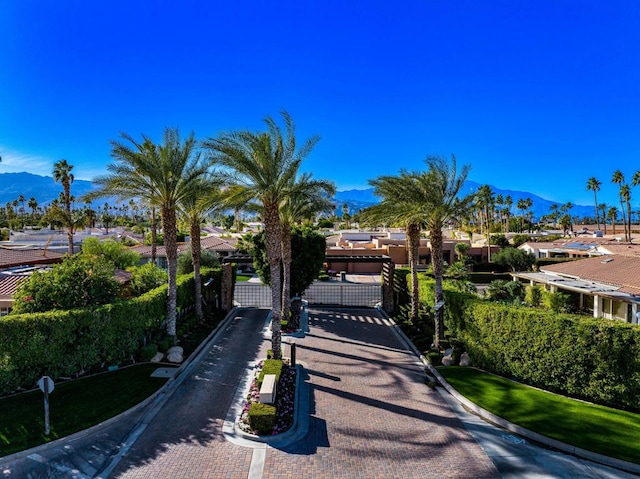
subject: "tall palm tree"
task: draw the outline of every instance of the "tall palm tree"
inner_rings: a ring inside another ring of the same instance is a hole
[[[626,214],[626,219],[623,215],[623,221],[625,222],[626,236],[625,240],[631,243],[631,190],[629,184],[625,184],[621,186],[620,192],[621,198],[624,202]]]
[[[621,207],[621,212],[623,220],[624,228],[624,233],[625,241],[628,241],[627,225],[626,218],[625,208],[625,204],[623,196],[623,191],[622,189],[624,185],[625,179],[623,174],[620,170],[616,170],[613,174],[611,182],[619,185],[619,199]]]
[[[73,168],[64,158],[54,164],[53,177],[55,182],[61,183],[63,187],[63,194],[64,216],[65,225],[68,229],[68,254],[73,256],[74,225],[71,210],[71,201],[70,186],[74,180],[74,176],[71,172]]]
[[[200,321],[204,318],[202,307],[202,289],[200,269],[201,257],[201,225],[207,214],[220,205],[221,201],[220,189],[221,181],[217,178],[213,176],[203,177],[192,183],[191,188],[178,202],[178,210],[180,215],[188,223],[190,237],[192,260],[194,271],[195,309],[195,314]]]
[[[510,228],[511,211],[513,204],[513,200],[511,196],[507,195],[504,200],[505,210],[505,212],[506,232],[509,232]]]
[[[493,220],[493,215],[491,214],[495,201],[494,194],[489,184],[480,187],[475,196],[475,201],[481,209],[481,219],[484,218],[480,223],[485,225],[485,232],[480,234],[486,234],[488,249],[488,261],[491,262],[491,228]]]
[[[618,213],[617,207],[613,206],[612,206],[608,209],[607,214],[607,218],[609,218],[612,222],[612,234],[615,235],[616,233],[616,221]]]
[[[262,205],[262,218],[265,230],[265,244],[270,271],[272,307],[272,351],[276,359],[281,359],[281,328],[282,306],[281,269],[282,249],[281,245],[282,229],[280,214],[280,207],[289,194],[303,159],[308,156],[320,138],[315,136],[308,139],[298,149],[293,118],[285,110],[281,114],[284,125],[284,131],[272,117],[265,118],[266,132],[243,131],[226,133],[216,138],[210,138],[202,143],[211,153],[212,161],[227,169],[232,186],[226,194],[233,203],[247,203],[253,199]]]
[[[444,339],[444,297],[442,283],[444,273],[443,262],[443,238],[442,229],[450,220],[465,213],[473,200],[472,195],[460,199],[459,195],[470,170],[470,165],[464,165],[458,172],[455,156],[451,155],[450,160],[439,156],[428,157],[426,161],[428,168],[426,174],[420,176],[420,187],[428,201],[424,206],[427,211],[426,224],[429,231],[431,243],[431,258],[435,281],[435,346],[440,347],[440,341]]]
[[[282,285],[282,302],[283,318],[288,320],[290,311],[291,298],[290,289],[290,278],[292,259],[292,248],[291,229],[294,224],[306,219],[312,218],[319,213],[331,211],[334,206],[330,199],[335,193],[335,186],[332,182],[312,179],[312,174],[305,173],[292,185],[290,194],[285,199],[280,209],[280,214],[282,225],[282,238],[281,238],[283,278]]]
[[[33,225],[35,221],[35,217],[36,211],[38,207],[38,203],[35,197],[31,197],[28,202],[28,206],[31,210],[32,211],[31,216],[31,224]]]
[[[417,272],[419,257],[420,232],[425,221],[426,208],[424,204],[428,201],[423,196],[425,192],[420,189],[418,184],[419,173],[410,173],[403,170],[399,176],[382,176],[373,180],[369,180],[369,184],[374,188],[375,195],[381,198],[381,202],[364,210],[362,216],[368,220],[377,224],[403,225],[405,229],[406,242],[411,279],[411,304],[410,321],[415,324],[419,315],[419,286]]]
[[[193,132],[183,142],[177,129],[165,128],[162,144],[156,145],[144,134],[140,143],[124,132],[121,137],[127,142],[111,141],[112,150],[111,156],[117,161],[106,166],[108,173],[92,180],[99,187],[87,195],[87,199],[112,196],[121,201],[133,198],[139,198],[160,209],[168,267],[169,284],[167,298],[167,333],[175,339],[176,333],[176,305],[177,233],[176,210],[179,202],[202,176],[208,171],[201,158]]]
[[[606,203],[599,203],[598,207],[600,211],[600,216],[603,220],[604,234],[605,236],[607,233],[607,220],[606,222],[607,215],[607,211],[608,207]]]
[[[597,225],[598,231],[600,228],[597,197],[596,194],[600,190],[601,182],[594,177],[588,179],[586,188],[588,192],[589,190],[593,191],[594,197],[595,217]]]

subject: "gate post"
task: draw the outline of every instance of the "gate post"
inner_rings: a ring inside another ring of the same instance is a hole
[[[382,281],[383,279],[382,291],[383,299],[382,297],[383,304],[382,304],[384,311],[388,313],[392,313],[395,309],[394,300],[394,293],[393,289],[395,265],[391,262],[386,262],[388,263],[383,263],[382,272]]]
[[[223,263],[222,266],[221,302],[221,309],[225,311],[230,311],[233,306],[233,263]]]

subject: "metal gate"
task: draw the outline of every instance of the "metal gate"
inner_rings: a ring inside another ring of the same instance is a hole
[[[363,307],[375,307],[378,303],[382,303],[382,285],[378,283],[339,283],[315,281],[304,293],[303,298],[307,300],[309,304],[318,304]],[[269,286],[255,283],[240,282],[235,284],[234,303],[240,306],[247,307],[271,308],[271,291]]]

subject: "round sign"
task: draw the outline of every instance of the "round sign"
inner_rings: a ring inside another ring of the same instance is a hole
[[[47,393],[51,393],[54,389],[54,382],[51,378],[47,376],[44,376],[38,380],[38,386],[42,392]],[[45,388],[45,382],[48,387],[48,392]],[[47,381],[44,380],[46,379]]]

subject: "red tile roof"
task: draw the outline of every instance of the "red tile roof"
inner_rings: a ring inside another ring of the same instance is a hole
[[[236,247],[237,239],[233,238],[222,238],[215,236],[209,236],[201,238],[201,248],[204,250],[231,252],[236,251]],[[141,245],[132,247],[131,249],[139,253],[144,257],[151,257],[151,246]],[[164,246],[156,246],[156,257],[166,257],[166,251]],[[185,251],[189,248],[189,243],[178,243],[178,254]]]

